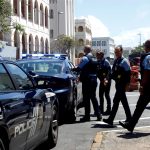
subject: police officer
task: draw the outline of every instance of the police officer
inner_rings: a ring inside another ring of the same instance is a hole
[[[111,68],[110,64],[108,60],[104,58],[104,52],[100,51],[99,50],[96,54],[98,64],[97,65],[97,77],[98,77],[100,81],[99,92],[100,108],[102,114],[105,115],[109,115],[111,111],[111,99],[109,93],[110,93],[111,81]],[[104,95],[105,93],[105,97],[107,101],[107,108],[105,112],[104,111]]]
[[[130,110],[126,96],[125,92],[128,85],[130,81],[130,76],[131,72],[129,64],[127,60],[122,55],[123,51],[122,46],[117,46],[115,49],[115,54],[116,58],[113,65],[112,70],[112,79],[116,81],[115,82],[116,92],[114,97],[113,102],[112,110],[108,119],[103,119],[104,122],[110,125],[113,125],[113,122],[117,112],[119,106],[120,100],[124,108],[126,116],[126,121],[127,121],[131,118],[131,114]]]
[[[144,45],[145,52],[146,52],[145,54],[141,56],[140,66],[141,76],[140,95],[134,112],[132,118],[128,121],[130,122],[123,122],[121,121],[119,122],[121,126],[127,129],[128,131],[133,132],[134,128],[136,125],[139,119],[147,105],[150,101],[150,40],[147,40]]]
[[[93,56],[91,52],[91,47],[88,45],[87,44],[84,48],[84,52],[85,54],[82,58],[80,63],[76,69],[75,70],[75,71],[80,72],[80,80],[82,83],[82,87],[83,99],[85,110],[85,116],[79,120],[82,121],[90,121],[90,100],[92,101],[93,107],[97,117],[97,120],[101,120],[101,114],[98,106],[98,102],[96,96],[97,79],[96,72],[96,64],[94,65],[92,64],[92,60]]]

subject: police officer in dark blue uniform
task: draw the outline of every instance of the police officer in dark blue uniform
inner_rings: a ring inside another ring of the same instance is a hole
[[[111,81],[111,66],[109,62],[105,57],[104,59],[104,52],[100,51],[97,51],[96,55],[98,64],[97,65],[97,77],[98,77],[100,81],[99,89],[99,93],[100,109],[102,114],[105,115],[109,115],[111,111],[111,99],[109,93],[110,93]],[[105,112],[104,111],[104,95],[105,93],[105,97],[107,101],[107,108]]]
[[[85,110],[85,116],[79,120],[82,121],[89,121],[90,119],[90,99],[92,102],[95,113],[97,117],[97,120],[101,120],[101,114],[98,106],[98,102],[96,96],[97,79],[96,72],[96,64],[93,64],[92,62],[93,56],[91,52],[91,47],[88,45],[84,47],[84,51],[85,55],[83,56],[81,61],[77,68],[76,67],[75,71],[80,72],[80,80],[82,83],[82,87],[83,99]]]
[[[139,119],[147,105],[150,101],[150,40],[147,40],[144,45],[145,52],[146,52],[145,54],[141,56],[141,62],[140,60],[141,66],[140,64],[141,77],[140,94],[135,110],[132,117],[129,121],[130,122],[123,122],[121,121],[119,122],[121,126],[127,129],[128,131],[133,132],[134,128],[136,125]]]
[[[124,108],[126,116],[126,121],[127,121],[131,118],[131,114],[127,99],[125,93],[130,81],[130,76],[131,72],[129,63],[128,63],[127,59],[125,59],[122,55],[123,51],[122,46],[119,46],[115,48],[115,52],[116,60],[114,62],[112,69],[112,79],[115,80],[116,85],[116,92],[113,100],[113,104],[111,112],[109,117],[107,118],[109,119],[103,119],[104,122],[110,125],[113,125],[113,122],[117,112],[119,106],[120,100]]]

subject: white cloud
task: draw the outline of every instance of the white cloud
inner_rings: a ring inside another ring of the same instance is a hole
[[[90,15],[87,17],[91,25],[92,35],[92,37],[105,37],[110,35],[108,28],[101,22],[101,20],[93,16]]]
[[[140,37],[139,32],[141,35],[141,44],[145,42],[145,40],[150,39],[150,27],[147,27],[143,28],[138,28],[133,30],[125,31],[124,31],[120,34],[112,38],[116,41],[115,42],[116,45],[121,44],[124,46],[134,47],[139,45],[140,43]]]
[[[115,41],[116,46],[117,45],[121,45],[120,44],[124,46],[130,47],[134,47],[139,45],[140,43],[140,36],[137,34],[141,33],[141,44],[145,42],[145,40],[150,39],[150,27],[141,27],[143,28],[139,28],[131,30],[126,30],[122,31],[119,35],[112,37]],[[91,25],[92,35],[92,37],[110,37],[110,33],[108,28],[102,23],[102,21],[94,16],[89,15],[88,17],[80,17],[80,19],[88,19]]]

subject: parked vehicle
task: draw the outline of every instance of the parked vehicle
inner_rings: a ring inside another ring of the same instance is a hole
[[[31,54],[30,57],[17,61],[18,64],[27,72],[31,72],[31,71],[38,75],[41,78],[46,79],[50,82],[42,83],[37,77],[38,83],[39,83],[43,84],[42,85],[47,88],[51,88],[56,94],[58,98],[59,104],[59,120],[63,122],[63,121],[67,121],[71,122],[75,121],[76,117],[76,112],[78,108],[78,107],[82,102],[82,96],[81,83],[78,82],[78,76],[71,69],[75,67],[74,66],[68,59],[65,55],[46,55],[46,58],[44,55],[39,57],[34,56],[34,58]]]
[[[45,148],[51,148],[55,146],[57,142],[58,134],[58,101],[56,95],[49,89],[41,89],[41,85],[37,85],[33,77],[25,72],[25,71],[14,62],[4,60],[0,60],[0,150],[30,150],[35,148],[41,143],[45,142]]]

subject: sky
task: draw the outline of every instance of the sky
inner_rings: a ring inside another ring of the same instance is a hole
[[[92,31],[92,37],[106,37],[108,36],[114,39],[116,45],[120,45],[120,44],[126,47],[134,47],[139,45],[141,40],[141,44],[145,42],[145,40],[150,39],[150,0],[75,0],[75,18],[79,19],[80,18],[88,18],[90,22]]]

